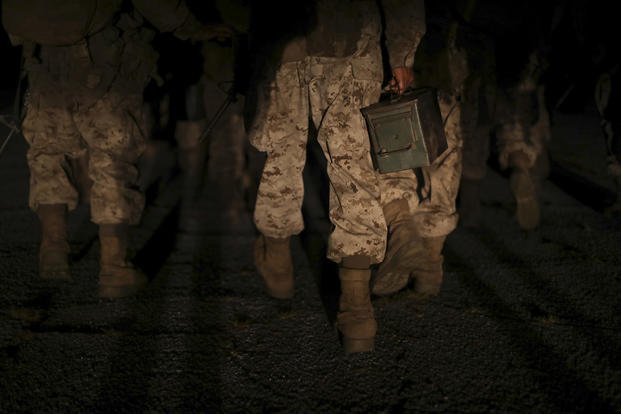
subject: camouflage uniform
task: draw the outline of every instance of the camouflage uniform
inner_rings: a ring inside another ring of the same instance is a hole
[[[547,173],[545,148],[549,135],[549,119],[543,98],[543,90],[539,84],[543,66],[538,59],[539,55],[528,48],[533,46],[527,36],[518,39],[516,26],[524,22],[523,14],[528,9],[522,4],[496,11],[494,15],[501,16],[500,22],[486,20],[490,17],[475,0],[460,2],[438,0],[429,14],[429,29],[416,59],[420,72],[418,79],[423,84],[429,84],[457,99],[460,116],[457,134],[463,143],[463,170],[460,187],[460,211],[464,225],[477,227],[480,217],[480,181],[485,177],[490,150],[491,134],[496,133],[500,163],[503,168],[519,166],[529,176],[519,180],[512,180],[511,188],[518,201],[518,220],[523,227],[530,228],[538,221],[534,194],[539,181],[529,179],[531,172],[544,177]],[[500,62],[495,61],[499,51],[508,53]],[[529,65],[524,65],[523,59],[531,52]],[[505,64],[507,68],[497,69],[498,64]],[[487,31],[476,29],[487,26]],[[453,19],[457,14],[462,18]]]
[[[122,0],[105,0],[58,3],[52,8],[42,0],[8,0],[3,3],[3,22],[13,37],[24,45],[25,67],[30,83],[23,133],[29,143],[28,160],[31,173],[30,204],[37,214],[41,225],[41,243],[39,249],[39,274],[41,278],[66,280],[71,278],[69,262],[70,249],[67,234],[67,209],[73,209],[78,201],[77,185],[84,180],[72,176],[76,170],[70,166],[88,154],[88,174],[93,183],[90,191],[91,219],[99,226],[100,262],[98,289],[100,297],[113,299],[134,294],[147,284],[148,278],[131,263],[129,256],[129,226],[139,221],[144,201],[138,186],[137,161],[145,147],[146,118],[142,114],[142,93],[148,79],[154,70],[157,56],[149,44],[154,33],[144,25],[143,16],[162,31],[173,31],[177,37],[212,37],[223,29],[203,26],[189,12],[184,3],[174,0],[132,0],[133,11],[125,10]]]
[[[496,136],[498,140],[499,152],[499,161],[502,168],[507,168],[511,166],[509,160],[511,154],[520,151],[527,155],[530,168],[534,168],[538,160],[543,156],[547,156],[545,151],[551,135],[549,114],[545,103],[544,88],[540,83],[542,64],[537,53],[532,52],[529,61],[517,85],[498,92],[496,123]]]
[[[545,143],[549,138],[549,119],[543,98],[543,90],[539,83],[543,65],[536,53],[531,53],[529,65],[522,71],[522,76],[519,80],[499,85],[496,75],[496,39],[490,34],[453,22],[454,35],[453,44],[465,53],[463,82],[461,86],[460,98],[462,109],[461,131],[464,143],[463,154],[464,158],[463,177],[468,180],[480,180],[484,178],[490,153],[490,138],[493,131],[496,135],[499,155],[499,162],[503,168],[509,168],[509,155],[516,151],[522,151],[526,154],[532,167],[544,151]],[[485,25],[485,16],[475,15],[476,3],[472,0],[463,12],[465,21],[476,20],[474,27]],[[510,67],[511,75],[515,72],[516,67]]]
[[[428,22],[430,27],[417,52],[414,66],[416,86],[431,86],[438,90],[439,104],[449,149],[427,169],[431,182],[431,200],[421,203],[424,214],[418,222],[420,234],[424,237],[446,236],[457,226],[458,217],[455,202],[457,197],[462,169],[464,136],[476,134],[477,126],[475,120],[479,110],[467,104],[470,99],[468,91],[473,89],[470,85],[480,82],[480,78],[469,71],[469,57],[465,48],[455,42],[455,34],[447,23]],[[413,211],[417,218],[417,211]]]
[[[418,233],[423,237],[432,237],[445,236],[454,230],[457,224],[458,218],[455,202],[459,188],[459,182],[462,170],[462,148],[463,144],[461,119],[462,115],[462,106],[458,99],[456,94],[439,91],[439,98],[440,110],[445,123],[445,133],[448,145],[448,149],[427,169],[431,182],[431,198],[419,204],[418,208],[413,210],[415,221],[418,227]]]
[[[386,246],[387,227],[382,207],[394,200],[404,198],[409,201],[423,232],[450,232],[452,207],[444,208],[444,202],[452,196],[446,196],[442,180],[436,180],[437,193],[430,201],[421,202],[416,195],[417,181],[413,171],[381,174],[373,169],[368,133],[360,108],[377,102],[380,96],[383,71],[380,44],[380,27],[379,14],[359,13],[367,18],[352,33],[358,37],[350,41],[335,36],[336,41],[326,42],[328,30],[339,30],[339,21],[351,23],[354,19],[344,19],[334,2],[317,2],[317,4],[318,23],[312,33],[301,40],[289,42],[284,49],[281,63],[272,80],[262,84],[257,120],[249,131],[251,143],[259,150],[268,153],[259,188],[255,209],[255,222],[260,232],[268,237],[283,238],[299,233],[304,227],[301,208],[304,191],[302,176],[305,160],[310,117],[317,131],[317,138],[327,160],[327,171],[330,181],[330,219],[334,226],[328,245],[328,257],[339,263],[343,257],[359,255],[371,257],[372,264],[382,262]],[[422,1],[397,6],[384,2],[387,24],[387,44],[392,67],[411,66],[414,52],[425,30]],[[356,17],[356,12],[377,7],[374,2],[340,2],[349,6],[347,12]],[[433,171],[438,170],[451,158],[452,151],[447,151]],[[390,26],[400,18],[409,25]]]
[[[28,159],[31,175],[29,205],[35,211],[40,204],[65,204],[71,209],[75,208],[79,198],[69,165],[69,159],[78,157],[87,150],[90,156],[89,175],[93,183],[90,202],[93,221],[98,224],[138,223],[144,202],[143,196],[137,189],[138,172],[135,164],[145,148],[145,126],[142,113],[142,91],[155,66],[157,55],[149,44],[154,33],[143,25],[143,14],[158,28],[167,31],[174,31],[177,36],[186,38],[202,27],[193,19],[183,4],[173,0],[158,2],[157,6],[145,0],[134,0],[135,13],[119,13],[114,25],[109,22],[93,34],[89,34],[79,42],[63,46],[39,45],[17,32],[12,38],[24,45],[25,67],[29,81],[29,91],[23,128],[24,135],[29,144]],[[114,6],[115,1],[107,1],[105,6]]]
[[[200,43],[187,54],[189,62],[184,66],[178,66],[178,47],[171,48],[172,68],[171,80],[172,97],[184,98],[182,103],[171,105],[171,116],[175,131],[177,162],[182,174],[184,191],[181,202],[180,229],[185,232],[195,233],[204,223],[204,210],[201,203],[205,188],[220,195],[218,199],[220,210],[224,216],[234,222],[239,221],[240,211],[244,208],[243,191],[247,181],[245,173],[246,164],[245,151],[248,147],[243,117],[244,99],[244,88],[237,76],[240,63],[236,61],[245,50],[244,34],[247,30],[249,6],[242,0],[218,0],[211,4],[194,2],[193,12],[206,21],[213,17],[207,14],[217,13],[223,22],[235,28],[237,34],[226,42],[220,39]],[[208,136],[202,136],[209,126]],[[221,180],[222,176],[227,176],[229,180]]]
[[[91,197],[92,218],[95,223],[137,223],[143,206],[143,197],[133,186],[139,175],[134,164],[144,149],[144,138],[141,133],[141,82],[128,90],[123,90],[121,82],[113,81],[111,85],[99,89],[97,70],[90,61],[89,52],[84,44],[72,46],[41,48],[41,63],[29,58],[26,67],[29,75],[30,89],[27,105],[27,112],[23,124],[23,133],[29,144],[28,159],[31,174],[30,183],[30,207],[35,211],[39,204],[66,204],[73,210],[79,198],[68,167],[68,157],[77,158],[81,152],[87,149],[90,155],[89,175],[93,182]],[[155,64],[155,53],[147,57]],[[123,39],[118,39],[118,47],[122,47]]]

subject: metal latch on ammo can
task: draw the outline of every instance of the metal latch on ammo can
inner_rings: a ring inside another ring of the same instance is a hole
[[[441,115],[437,99],[437,91],[432,88],[418,88],[407,91],[398,97],[385,100],[361,109],[366,121],[371,143],[372,158],[376,169],[383,173],[416,168],[431,165],[435,159],[447,149],[447,144]]]

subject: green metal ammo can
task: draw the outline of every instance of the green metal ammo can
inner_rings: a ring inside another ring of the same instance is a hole
[[[367,123],[371,144],[372,157],[375,167],[380,173],[393,172],[427,166],[431,165],[435,159],[447,149],[447,143],[437,97],[437,91],[433,88],[417,88],[408,91],[394,98],[384,100],[361,109]]]

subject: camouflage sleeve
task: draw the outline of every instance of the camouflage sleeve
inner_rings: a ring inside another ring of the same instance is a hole
[[[203,28],[203,26],[190,11],[184,0],[160,0],[156,1],[150,0],[132,0],[133,5],[138,12],[159,30],[163,32],[171,32],[177,37],[184,40],[191,38],[194,34],[199,33]]]
[[[386,45],[388,52],[391,68],[402,67],[412,67],[416,50],[426,30],[426,24],[424,0],[381,0],[385,18],[385,27]]]

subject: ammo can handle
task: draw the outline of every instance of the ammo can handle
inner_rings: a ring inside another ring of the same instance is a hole
[[[379,149],[378,154],[380,156],[384,156],[393,153],[400,152],[408,150],[412,148],[412,144],[410,144],[405,147],[400,148],[389,151],[383,148],[381,148]]]
[[[403,93],[399,94],[389,89],[384,93],[388,98],[391,103],[395,103],[399,101],[402,97],[408,95],[413,92],[414,92],[415,88],[411,87],[406,88]]]

